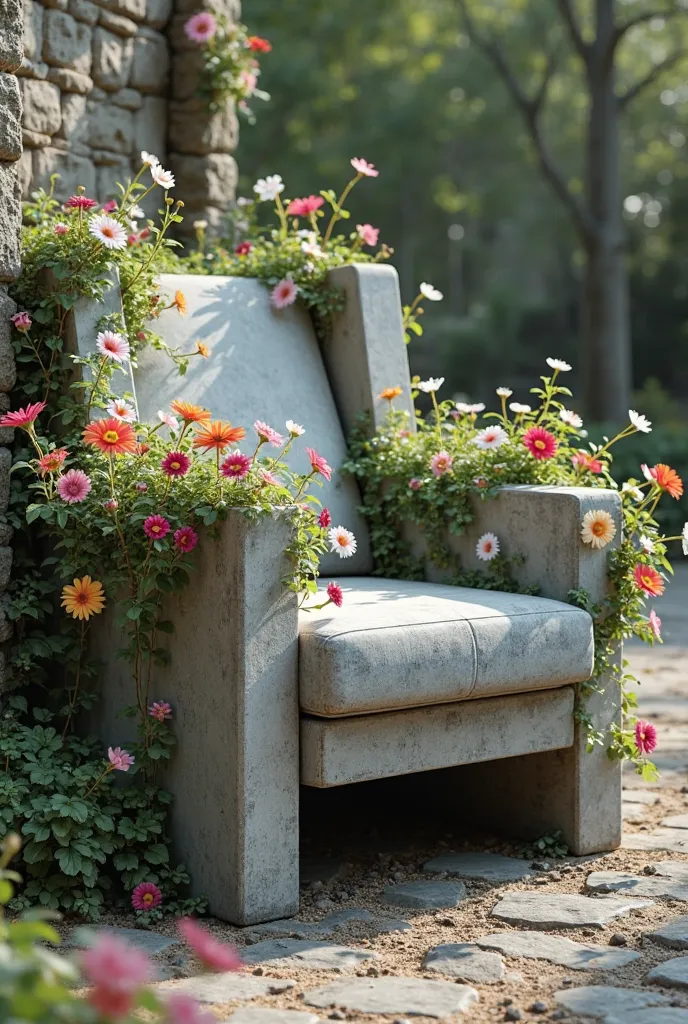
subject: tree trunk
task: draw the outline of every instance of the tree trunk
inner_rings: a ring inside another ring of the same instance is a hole
[[[621,423],[627,419],[631,389],[631,350],[629,292],[625,232],[623,220],[619,152],[619,106],[616,94],[611,42],[614,26],[614,0],[596,0],[597,35],[589,56],[587,68],[590,96],[586,161],[587,202],[594,223],[585,244],[586,262],[583,292],[583,316],[585,400],[587,416],[597,422]]]

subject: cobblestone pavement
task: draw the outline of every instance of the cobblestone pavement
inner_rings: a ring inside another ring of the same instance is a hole
[[[319,1020],[390,1022],[445,1020],[476,1022],[563,1020],[575,1024],[596,1020],[611,1024],[688,1024],[688,571],[679,571],[656,608],[663,621],[664,645],[650,649],[634,644],[626,651],[631,669],[641,677],[640,714],[658,725],[660,782],[647,786],[630,771],[624,778],[624,843],[620,851],[595,857],[536,862],[515,842],[472,832],[461,820],[418,821],[422,809],[409,801],[390,832],[383,823],[383,800],[344,804],[332,797],[315,805],[304,827],[301,910],[297,919],[241,930],[210,919],[207,926],[220,938],[241,945],[247,968],[241,975],[201,976],[182,945],[176,942],[157,953],[164,986],[191,990],[219,1020],[243,1024],[315,1024]],[[173,923],[165,924],[157,931],[175,939]]]

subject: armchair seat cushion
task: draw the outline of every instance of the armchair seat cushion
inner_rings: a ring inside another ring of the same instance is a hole
[[[320,717],[349,716],[556,687],[589,679],[593,668],[593,622],[587,612],[564,603],[537,597],[427,583],[398,581],[368,577],[350,577],[341,583],[345,599],[340,609],[330,605],[319,611],[299,613],[299,678],[301,710]]]

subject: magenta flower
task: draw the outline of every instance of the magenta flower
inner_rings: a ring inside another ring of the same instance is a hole
[[[22,332],[26,332],[32,327],[32,320],[27,311],[23,311],[15,314],[10,318],[16,329]]]
[[[114,198],[105,203],[102,207],[103,212],[109,214],[114,212],[118,209],[117,202]]]
[[[135,910],[140,911],[145,911],[154,909],[158,907],[162,901],[162,894],[160,889],[152,882],[142,882],[134,888],[131,898],[131,903]]]
[[[261,470],[261,474],[262,480],[264,485],[276,486],[280,486],[280,482],[278,478],[273,474],[267,470]]]
[[[175,531],[174,538],[175,545],[180,552],[188,553],[194,549],[198,541],[198,536],[195,530],[190,526],[184,526]]]
[[[144,953],[113,935],[100,933],[91,947],[81,954],[80,963],[85,978],[93,987],[86,998],[104,1019],[113,1020],[128,1016],[134,1004],[137,993],[152,977],[152,965]]]
[[[251,461],[248,456],[238,451],[228,454],[221,464],[220,469],[222,475],[230,479],[243,479],[250,472]]]
[[[336,582],[332,581],[327,585],[327,595],[331,602],[338,608],[342,606],[343,602],[343,592],[341,587]]]
[[[143,528],[146,535],[152,540],[161,539],[165,537],[170,530],[171,526],[168,520],[159,514],[155,514],[148,517],[143,524]]]
[[[46,406],[45,402],[31,403],[27,406],[18,410],[5,413],[0,420],[0,427],[4,427],[29,429],[34,422]]]
[[[317,196],[311,195],[304,198],[299,198],[292,200],[286,210],[287,214],[298,217],[301,216],[308,216],[313,212],[317,211],[324,203],[324,198]]]
[[[66,223],[62,222],[58,222],[54,228],[54,233],[59,236],[65,236],[69,231],[69,227]]]
[[[438,478],[450,470],[453,463],[452,457],[445,451],[440,451],[433,456],[430,462],[430,467],[433,474]]]
[[[660,618],[653,609],[650,613],[649,618],[649,624],[656,639],[661,639],[661,620]]]
[[[635,740],[636,746],[640,754],[649,754],[653,752],[657,745],[657,732],[655,726],[648,722],[640,720],[636,723],[635,732]]]
[[[408,485],[411,490],[415,491],[419,490],[422,486],[422,480],[414,477],[410,479]]]
[[[113,767],[113,770],[123,771],[126,772],[135,762],[135,758],[126,751],[117,746],[116,748],[108,747],[108,758]]]
[[[72,195],[65,204],[65,208],[74,209],[89,210],[94,208],[98,205],[97,201],[82,195]]]
[[[363,176],[376,177],[379,175],[379,171],[373,165],[362,158],[352,158],[350,162],[352,166],[357,172],[359,174]]]
[[[357,233],[359,237],[365,245],[373,247],[377,245],[379,236],[379,230],[368,223],[357,225]]]
[[[204,1011],[193,997],[184,992],[172,992],[165,1001],[165,1018],[166,1024],[217,1024],[218,1019],[214,1014]]]
[[[217,941],[191,918],[183,918],[176,923],[179,931],[198,959],[209,969],[217,971],[238,971],[243,967],[242,962],[235,948]]]
[[[284,278],[271,290],[271,301],[274,307],[278,309],[283,309],[294,303],[297,297],[298,291],[297,286],[291,278]]]
[[[213,14],[207,11],[203,11],[194,15],[187,20],[184,26],[184,32],[191,41],[199,43],[204,43],[213,38],[217,31],[217,22]]]
[[[318,517],[318,525],[323,529],[327,528],[331,525],[332,521],[331,515],[328,508],[324,507]]]
[[[135,488],[137,492],[143,493],[147,492],[148,488],[147,482],[140,481],[135,484]]]
[[[117,511],[118,507],[118,500],[110,498],[106,501],[103,506],[106,511],[112,512]]]
[[[253,425],[261,443],[268,443],[275,447],[281,447],[285,441],[284,437],[268,425],[262,421],[256,420]]]
[[[171,706],[168,702],[160,701],[156,701],[148,708],[149,715],[158,721],[162,722],[172,717],[172,710]]]
[[[57,484],[57,490],[60,497],[64,501],[68,503],[78,503],[84,501],[91,489],[91,481],[87,474],[80,470],[76,469],[71,469],[59,477]]]
[[[306,452],[310,461],[313,473],[318,473],[322,475],[327,482],[331,481],[332,470],[325,458],[318,454],[316,450],[307,447]]]
[[[161,469],[168,477],[182,477],[187,473],[191,465],[191,461],[185,453],[180,451],[172,451],[165,456],[161,463]]]

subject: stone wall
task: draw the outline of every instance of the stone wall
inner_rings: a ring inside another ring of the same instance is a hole
[[[18,71],[23,102],[23,154],[18,164],[23,198],[39,185],[48,189],[53,172],[60,175],[55,194],[64,199],[80,185],[101,201],[117,195],[116,182],[123,182],[140,166],[139,153],[144,149],[153,153],[176,174],[175,196],[187,202],[187,227],[195,217],[205,217],[213,226],[234,195],[237,168],[231,155],[237,140],[237,123],[233,109],[211,116],[205,103],[195,95],[200,65],[198,47],[187,40],[182,29],[187,17],[202,6],[201,0],[175,0],[149,0],[23,0],[24,30],[24,59]],[[212,6],[238,18],[240,9],[238,0],[222,0]],[[0,21],[3,5],[17,0],[0,0]]]

